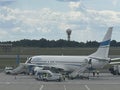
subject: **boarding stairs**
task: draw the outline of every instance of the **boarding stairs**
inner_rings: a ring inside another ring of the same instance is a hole
[[[91,65],[87,63],[85,63],[78,69],[77,69],[74,71],[69,75],[71,78],[75,78],[76,76],[81,74],[85,71],[86,71],[89,66]]]
[[[23,63],[20,63],[18,67],[14,69],[13,68],[12,74],[20,74],[20,73],[25,71],[26,67],[27,66]]]

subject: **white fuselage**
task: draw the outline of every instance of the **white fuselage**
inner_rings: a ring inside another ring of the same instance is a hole
[[[89,57],[87,56],[34,56],[30,58],[26,61],[26,64],[32,64],[42,66],[54,67],[64,69],[66,71],[74,71],[74,70],[82,68],[84,64],[88,63]],[[92,67],[95,68],[101,68],[106,64],[108,63],[104,61],[100,61],[93,59],[92,60]]]

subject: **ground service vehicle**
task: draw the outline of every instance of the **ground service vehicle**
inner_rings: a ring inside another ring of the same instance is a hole
[[[47,70],[40,70],[40,71],[35,73],[35,77],[37,80],[46,81],[62,81],[63,79],[62,75],[59,73],[52,73],[51,71]]]
[[[7,74],[11,74],[13,70],[13,67],[5,67],[5,73]]]

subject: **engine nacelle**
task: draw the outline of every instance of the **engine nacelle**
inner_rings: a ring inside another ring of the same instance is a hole
[[[90,58],[89,60],[88,58],[88,64],[89,64],[91,68],[96,69],[103,68],[108,62],[103,60],[99,60]]]

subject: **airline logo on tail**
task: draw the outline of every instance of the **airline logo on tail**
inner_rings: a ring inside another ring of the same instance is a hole
[[[108,41],[104,41],[100,43],[100,46],[109,46],[110,45],[110,41],[112,40],[106,40]]]
[[[102,46],[110,46],[110,44],[112,32],[113,27],[109,27],[108,31],[105,36],[103,40],[100,44],[100,48]]]

